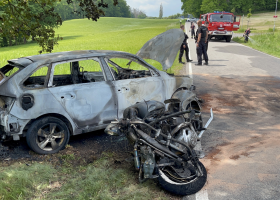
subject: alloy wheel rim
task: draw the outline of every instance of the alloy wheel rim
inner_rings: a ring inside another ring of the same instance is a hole
[[[39,148],[45,151],[52,151],[58,149],[62,144],[64,140],[65,136],[65,130],[59,124],[55,123],[49,123],[44,125],[38,130],[36,140],[36,142]]]

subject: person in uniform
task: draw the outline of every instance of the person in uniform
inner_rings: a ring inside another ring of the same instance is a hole
[[[202,21],[200,20],[196,23],[198,24],[197,35],[196,47],[197,51],[197,55],[198,63],[194,65],[198,65],[201,66],[202,64],[202,54],[204,55],[205,61],[204,65],[208,65],[208,57],[206,49],[206,45],[208,36],[208,30],[206,26],[202,26]]]
[[[184,25],[181,25],[180,27],[184,32],[185,37],[182,44],[180,48],[179,61],[179,63],[184,64],[186,63],[182,62],[182,58],[185,50],[186,56],[186,60],[187,62],[191,62],[192,60],[189,59],[189,49],[187,43],[188,35],[185,33],[184,28],[185,30]]]
[[[246,29],[243,35],[243,37],[246,39],[243,41],[248,42],[248,39],[251,32],[249,27],[247,30]]]
[[[210,40],[210,38],[209,34],[212,34],[212,32],[209,32],[208,28],[209,24],[210,23],[206,21],[205,24],[206,28],[207,26],[208,36],[206,46],[206,53],[208,50],[208,44]],[[202,53],[203,60],[205,60],[204,56]],[[208,56],[208,53],[207,54]],[[209,57],[208,58],[209,60]]]
[[[191,28],[190,26],[191,30],[191,38],[194,39],[195,37],[195,26],[193,22],[191,22]]]

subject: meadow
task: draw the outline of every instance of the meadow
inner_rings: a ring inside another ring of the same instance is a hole
[[[243,26],[241,22],[241,29],[236,32],[243,33],[247,28],[248,23],[252,33],[256,35],[251,35],[248,43],[244,43],[244,38],[242,37],[235,37],[234,36],[233,41],[238,42],[255,49],[263,52],[280,58],[280,19],[276,17],[275,24],[275,32],[273,33],[274,20],[273,16],[276,14],[273,12],[268,12],[264,13],[261,13],[253,14],[251,18],[250,19],[250,23],[249,23],[248,22],[248,18],[244,17],[243,22]]]
[[[128,53],[136,54],[140,49],[148,40],[169,29],[175,28],[179,28],[179,21],[170,19],[159,20],[155,19],[144,19],[122,18],[115,18],[103,17],[98,20],[98,22],[94,22],[86,19],[79,19],[64,21],[62,26],[56,30],[56,34],[63,38],[63,40],[59,41],[59,45],[55,47],[53,52],[57,52],[79,50],[112,50],[130,52]],[[40,48],[36,43],[30,42],[28,44],[9,47],[0,48],[0,66],[4,66],[7,62],[7,60],[26,56],[37,55]],[[183,66],[178,63],[178,55],[172,67],[168,72],[175,73]],[[160,63],[152,60],[145,60],[149,63],[161,70],[162,68]]]
[[[54,155],[37,155],[30,151],[31,156],[35,156],[37,161],[30,159],[24,159],[5,161],[0,161],[0,200],[21,199],[111,199],[174,199],[181,199],[181,197],[172,196],[161,189],[154,180],[150,180],[142,184],[138,183],[138,175],[134,168],[133,163],[124,161],[130,155],[117,155],[113,152],[105,152],[93,158],[90,152],[82,156],[78,151],[69,145],[65,149]],[[59,41],[59,45],[55,47],[54,52],[78,50],[113,50],[129,52],[134,54],[150,39],[166,30],[179,27],[179,20],[166,20],[115,18],[101,18],[98,22],[94,22],[84,19],[65,21],[62,26],[57,30],[57,34],[63,37],[63,41]],[[36,55],[40,49],[36,43],[28,42],[28,44],[2,48],[0,48],[0,66],[4,66],[10,58],[11,59],[26,56]],[[182,67],[177,58],[172,67],[168,72],[178,72]],[[161,70],[161,66],[157,61],[146,60],[151,64]],[[120,164],[116,163],[116,159],[121,160]]]

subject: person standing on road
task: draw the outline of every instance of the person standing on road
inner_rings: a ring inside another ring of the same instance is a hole
[[[208,34],[212,34],[212,32],[210,33],[208,29],[209,24],[210,23],[206,21],[205,24],[205,25],[207,28],[208,36],[206,40],[207,41],[206,46],[206,53],[208,50],[208,44],[210,40],[210,35]],[[202,53],[203,60],[205,60],[204,56]],[[208,53],[207,54],[208,56]],[[209,60],[209,57],[208,58]]]
[[[191,28],[190,26],[191,30],[191,38],[194,39],[195,37],[195,26],[193,22],[191,22]]]
[[[184,32],[185,28],[184,25],[181,25],[180,27],[184,33],[185,37],[182,44],[180,48],[179,61],[179,63],[184,64],[186,63],[182,62],[182,58],[185,50],[186,56],[186,60],[187,62],[191,62],[192,60],[189,59],[189,49],[187,43],[188,36],[185,32],[185,30]]]
[[[204,55],[205,61],[204,65],[208,65],[208,56],[206,50],[206,46],[208,35],[208,30],[206,26],[202,26],[202,21],[200,20],[196,23],[198,24],[197,37],[196,47],[197,51],[197,55],[198,63],[194,65],[202,66],[202,54]]]

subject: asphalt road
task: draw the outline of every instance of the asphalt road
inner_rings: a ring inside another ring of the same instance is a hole
[[[208,173],[208,181],[204,188],[198,193],[182,199],[217,200],[222,200],[239,199],[237,200],[258,199],[280,199],[280,106],[280,59],[257,51],[234,42],[228,43],[224,41],[210,41],[208,50],[209,62],[209,66],[195,66],[194,63],[197,63],[195,44],[193,39],[189,39],[190,56],[194,60],[191,64],[187,63],[185,72],[192,73],[196,87],[197,85],[197,95],[205,100],[203,108],[205,122],[209,114],[209,109],[213,107],[214,119],[208,130],[204,135],[201,143],[202,149],[206,152],[206,156],[201,162],[206,166]],[[190,27],[190,23],[186,23],[186,28]],[[190,31],[186,33],[190,36]]]

